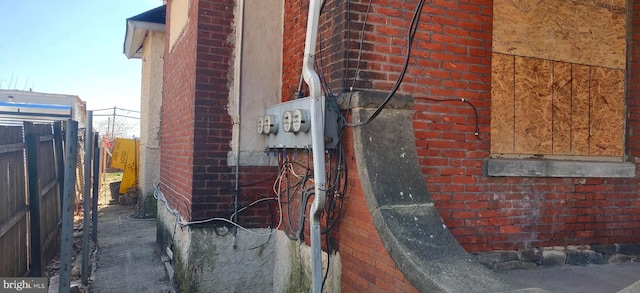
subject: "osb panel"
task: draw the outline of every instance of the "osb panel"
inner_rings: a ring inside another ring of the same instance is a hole
[[[562,155],[566,155],[571,153],[571,85],[572,80],[571,75],[571,64],[563,62],[554,62],[553,67],[553,109],[552,113],[553,117],[553,154]]]
[[[493,45],[494,52],[547,59],[612,68],[624,69],[626,52],[626,0],[577,0],[573,1],[559,0],[494,0]]]
[[[623,151],[624,92],[624,74],[622,70],[609,69],[593,67],[591,68],[590,91],[590,155],[595,156],[623,156]]]
[[[514,153],[514,56],[495,53],[492,56],[492,84],[491,92],[492,96],[491,103],[491,153]]]
[[[572,90],[573,94],[572,105],[572,149],[573,155],[589,155],[589,83],[590,71],[588,66],[574,64],[572,67]]]
[[[552,61],[546,60],[522,57],[515,57],[515,153],[540,154],[552,154],[552,93],[551,89],[552,79]]]

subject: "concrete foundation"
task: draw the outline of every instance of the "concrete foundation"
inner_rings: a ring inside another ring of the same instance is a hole
[[[157,240],[163,252],[168,246],[173,254],[172,264],[175,270],[173,278],[176,288],[180,292],[309,292],[311,287],[310,254],[309,246],[288,239],[281,230],[269,235],[257,235],[241,230],[237,233],[236,247],[234,248],[234,236],[223,228],[218,229],[218,234],[213,226],[181,227],[176,222],[176,217],[169,212],[161,201],[157,205],[158,213]],[[324,292],[340,292],[341,267],[339,254],[331,255],[329,273],[324,288]],[[267,234],[272,230],[266,229],[251,229],[252,232]],[[327,254],[323,252],[323,277],[326,271]]]
[[[180,227],[176,222],[176,218],[166,210],[164,203],[160,202],[158,208],[158,221],[157,240],[163,250],[168,247],[172,250],[174,255],[172,263],[175,269],[174,278],[177,289],[181,292],[245,292],[268,291],[272,287],[275,241],[269,235],[261,236],[248,233],[240,230],[237,234],[237,245],[234,249],[234,238],[231,233],[221,236],[226,233],[226,229],[219,229],[217,235],[214,227]],[[257,233],[268,233],[270,229],[251,229]]]
[[[274,274],[273,287],[272,292],[288,292],[292,293],[299,292],[310,292],[312,284],[310,266],[310,260],[311,252],[310,247],[299,242],[288,239],[281,230],[276,235],[275,266],[278,271]],[[323,252],[322,257],[323,276],[328,273],[322,292],[340,292],[340,282],[341,266],[339,253],[329,255]],[[329,268],[327,272],[327,259],[329,256]]]

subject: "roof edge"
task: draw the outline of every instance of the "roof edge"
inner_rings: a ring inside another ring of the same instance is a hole
[[[126,19],[126,27],[125,38],[123,46],[123,52],[127,58],[142,58],[142,49],[143,43],[148,31],[153,31],[164,32],[166,28],[166,5],[163,5]]]

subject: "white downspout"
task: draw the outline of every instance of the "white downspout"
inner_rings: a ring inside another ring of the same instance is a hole
[[[321,293],[322,281],[322,258],[320,224],[320,219],[324,209],[325,201],[325,178],[324,139],[323,98],[321,92],[321,86],[319,76],[314,70],[316,42],[318,30],[320,13],[322,0],[310,0],[304,54],[302,73],[305,82],[308,86],[310,95],[311,128],[313,159],[314,185],[315,189],[314,200],[311,207],[310,231],[311,251],[312,292],[317,293]]]
[[[243,48],[244,28],[245,0],[238,0],[238,10],[239,19],[236,23],[236,43],[237,49],[234,64],[235,69],[234,74],[235,85],[234,90],[234,95],[237,99],[236,110],[236,116],[235,127],[237,127],[237,136],[235,148],[235,159],[236,161],[234,195],[234,221],[237,222],[238,218],[238,201],[239,191],[240,169],[241,143],[241,128],[242,96],[242,58]],[[238,241],[237,234],[237,229],[235,229],[233,235],[233,248],[236,249]]]

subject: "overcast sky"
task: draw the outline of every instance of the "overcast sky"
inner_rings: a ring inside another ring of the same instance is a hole
[[[139,59],[128,59],[122,54],[125,30],[125,19],[161,5],[163,1],[157,0],[60,0],[56,1],[42,0],[0,0],[0,89],[9,89],[30,90],[40,92],[77,95],[86,102],[89,110],[116,107],[136,110],[140,110],[140,83],[141,63]]]

